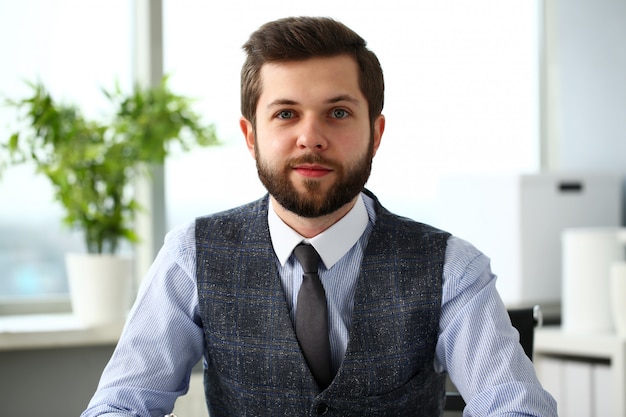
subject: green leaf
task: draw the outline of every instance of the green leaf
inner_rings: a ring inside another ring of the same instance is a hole
[[[84,117],[79,107],[56,102],[42,83],[29,82],[32,94],[20,100],[7,100],[7,104],[16,110],[21,127],[11,134],[1,149],[8,149],[11,156],[9,163],[32,161],[39,173],[46,176],[54,187],[55,197],[65,208],[64,222],[70,227],[84,230],[86,248],[92,252],[115,251],[122,239],[135,244],[139,239],[133,228],[135,215],[144,209],[133,199],[133,186],[137,175],[145,175],[146,167],[164,162],[172,143],[178,143],[183,150],[190,150],[198,146],[218,145],[215,126],[203,122],[201,116],[192,109],[193,99],[172,93],[165,76],[158,85],[152,88],[142,88],[137,84],[129,94],[124,94],[118,82],[111,91],[101,90],[111,105],[111,116],[103,120],[89,120]]]
[[[19,133],[15,133],[10,136],[10,138],[8,144],[9,149],[11,152],[15,152],[18,148],[19,138]]]

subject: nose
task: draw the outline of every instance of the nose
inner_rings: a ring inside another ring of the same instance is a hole
[[[300,149],[308,149],[318,151],[326,149],[328,145],[328,142],[321,122],[313,117],[309,117],[302,120],[300,124],[300,131],[298,132],[297,145]]]

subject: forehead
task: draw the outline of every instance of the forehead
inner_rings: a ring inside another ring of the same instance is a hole
[[[358,66],[355,59],[347,54],[329,57],[317,57],[295,61],[283,61],[266,63],[261,68],[260,76],[261,86],[261,95],[260,100],[271,99],[280,96],[289,95],[311,97],[319,95],[344,93],[359,96],[364,99],[360,91]]]

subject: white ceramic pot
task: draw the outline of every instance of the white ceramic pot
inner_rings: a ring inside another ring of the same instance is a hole
[[[125,319],[130,307],[133,288],[133,273],[132,262],[130,258],[114,255],[85,254],[70,253],[66,255],[66,267],[73,313],[78,318],[85,324],[89,326],[96,326],[119,322]]]

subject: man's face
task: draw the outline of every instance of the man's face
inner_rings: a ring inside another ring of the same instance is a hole
[[[368,110],[368,104],[359,87],[357,65],[353,58],[346,55],[332,57],[314,58],[307,60],[265,64],[261,70],[262,91],[256,108],[256,130],[248,120],[242,119],[241,126],[246,138],[249,149],[256,160],[260,179],[269,192],[284,208],[304,217],[317,217],[332,213],[351,201],[363,188],[369,176],[373,157],[379,145],[384,126],[384,118],[379,116],[371,132]]]

